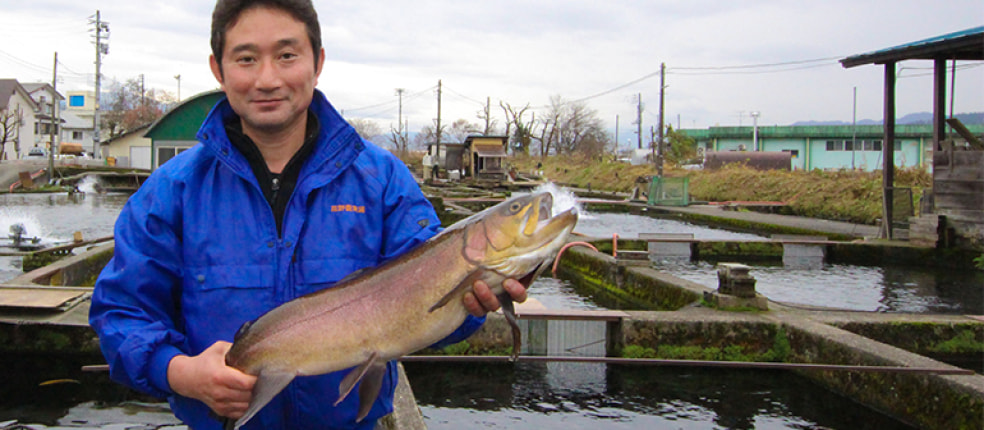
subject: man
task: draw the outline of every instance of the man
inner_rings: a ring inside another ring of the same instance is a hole
[[[239,326],[286,301],[333,285],[349,273],[394,258],[438,233],[439,220],[404,165],[389,153],[360,138],[315,88],[325,60],[317,17],[310,0],[219,0],[213,13],[211,68],[227,97],[216,105],[198,132],[200,143],[160,167],[130,199],[116,222],[114,258],[100,275],[93,295],[90,322],[98,334],[114,380],[168,400],[178,418],[196,429],[220,428],[211,412],[238,419],[246,410],[256,378],[225,365],[224,357]],[[339,383],[345,372],[296,379],[247,424],[246,428],[373,428],[377,419],[391,411],[396,378],[395,363],[391,363],[380,395],[366,419],[356,424],[357,396],[351,396],[334,408]],[[473,316],[440,344],[461,341],[480,326],[485,313],[500,306],[485,284],[478,282],[464,303]],[[504,285],[516,301],[525,301],[525,289],[512,279]]]

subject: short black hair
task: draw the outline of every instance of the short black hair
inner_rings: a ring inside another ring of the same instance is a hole
[[[234,24],[244,11],[257,7],[268,7],[283,10],[305,25],[313,52],[316,67],[319,60],[320,51],[322,46],[321,33],[318,17],[311,0],[218,0],[212,13],[211,38],[210,42],[212,51],[221,71],[222,54],[224,49],[226,32],[230,26]]]

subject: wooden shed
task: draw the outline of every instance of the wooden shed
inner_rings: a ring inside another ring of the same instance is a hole
[[[467,168],[471,177],[477,180],[505,181],[507,177],[504,160],[507,156],[506,150],[508,138],[504,136],[484,136],[475,135],[467,137],[464,143],[465,147],[464,161],[468,164]]]
[[[971,134],[953,118],[947,118],[947,61],[955,68],[958,61],[984,61],[984,26],[982,26],[841,59],[842,66],[846,68],[870,64],[884,65],[884,107],[883,206],[882,237],[893,238],[894,159],[893,144],[895,137],[895,106],[896,62],[907,60],[927,60],[933,62],[934,70],[932,103],[933,109],[933,188],[924,207],[923,213],[915,222],[916,240],[939,246],[955,246],[984,249],[984,147],[980,143],[981,137]],[[968,97],[981,97],[978,93]],[[948,134],[947,125],[953,130]]]

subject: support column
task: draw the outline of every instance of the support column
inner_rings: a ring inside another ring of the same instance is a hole
[[[893,206],[894,168],[894,152],[896,104],[895,98],[896,76],[896,62],[889,62],[885,64],[884,111],[883,165],[883,213],[880,234],[882,238],[893,239],[893,219],[894,213]]]

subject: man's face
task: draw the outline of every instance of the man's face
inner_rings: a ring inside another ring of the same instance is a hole
[[[305,124],[307,109],[312,99],[315,86],[323,64],[323,49],[316,64],[305,25],[282,10],[264,7],[255,7],[242,12],[237,21],[226,30],[221,70],[214,56],[209,59],[213,73],[227,96],[234,111],[241,117],[244,132],[254,138],[258,134],[277,134]]]

